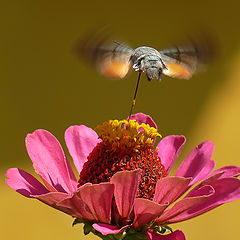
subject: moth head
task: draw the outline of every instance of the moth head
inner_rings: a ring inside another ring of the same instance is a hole
[[[150,67],[146,69],[146,74],[149,81],[151,81],[153,79],[161,80],[162,69],[160,68],[154,67]]]

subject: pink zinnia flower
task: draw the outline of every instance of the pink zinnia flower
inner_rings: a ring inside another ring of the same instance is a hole
[[[80,177],[78,182],[60,144],[52,134],[45,130],[38,130],[26,136],[26,145],[28,153],[33,163],[33,167],[42,180],[44,185],[31,175],[23,170],[16,168],[9,169],[6,174],[7,178],[6,182],[12,188],[24,196],[37,199],[76,218],[75,223],[80,222],[85,223],[85,234],[92,232],[107,239],[109,234],[113,236],[118,234],[117,239],[123,239],[129,236],[140,239],[159,240],[185,240],[184,232],[178,230],[171,232],[168,225],[195,217],[223,204],[240,198],[240,181],[237,177],[240,173],[240,168],[236,166],[226,166],[212,172],[215,166],[215,162],[211,157],[215,146],[209,141],[205,141],[197,146],[180,165],[174,176],[168,176],[183,147],[185,140],[184,136],[173,135],[163,138],[154,149],[155,138],[160,135],[154,122],[149,116],[140,113],[132,116],[134,120],[110,121],[105,123],[97,128],[100,132],[99,137],[95,131],[83,125],[69,127],[65,133],[65,140],[69,151]],[[171,233],[166,235],[168,229]]]

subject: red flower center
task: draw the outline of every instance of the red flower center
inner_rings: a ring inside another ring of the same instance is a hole
[[[98,135],[103,141],[95,147],[88,157],[88,161],[84,165],[80,175],[79,186],[89,182],[93,183],[108,182],[113,175],[117,172],[127,170],[142,169],[142,174],[138,190],[137,197],[140,197],[152,200],[155,189],[156,182],[161,178],[167,176],[166,170],[162,164],[157,152],[153,147],[153,142],[156,136],[160,136],[155,128],[151,128],[149,125],[136,123],[134,120],[126,121],[125,120],[119,121],[114,120],[103,124],[97,128],[102,132]]]

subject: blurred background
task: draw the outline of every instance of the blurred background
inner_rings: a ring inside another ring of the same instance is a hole
[[[79,61],[71,52],[74,42],[90,30],[108,24],[120,38],[134,48],[143,45],[151,46],[160,49],[184,39],[187,34],[205,30],[215,36],[219,46],[220,52],[215,62],[204,72],[195,76],[189,81],[164,77],[161,83],[154,81],[150,82],[142,78],[134,112],[143,112],[152,116],[159,127],[160,133],[164,136],[171,134],[183,134],[188,138],[185,148],[179,160],[184,159],[192,148],[201,142],[208,139],[216,144],[214,156],[218,167],[226,165],[239,165],[240,105],[240,33],[239,2],[235,0],[221,1],[173,1],[109,1],[94,1],[60,0],[45,1],[10,0],[0,2],[0,107],[1,111],[0,126],[1,136],[0,183],[1,205],[0,232],[2,239],[17,239],[32,240],[45,239],[72,240],[83,239],[82,226],[71,227],[72,218],[47,206],[36,200],[28,199],[16,193],[5,184],[5,171],[11,167],[19,167],[33,174],[32,164],[26,152],[24,141],[26,134],[40,128],[49,130],[58,138],[67,152],[63,137],[66,128],[75,124],[84,124],[93,128],[107,119],[122,119],[127,117],[136,82],[137,74],[133,73],[120,81],[112,81],[100,76],[83,62]],[[220,207],[200,217],[173,226],[174,229],[183,229],[188,240],[217,239],[235,240],[238,235],[240,205],[238,201]],[[98,239],[90,236],[85,239]]]

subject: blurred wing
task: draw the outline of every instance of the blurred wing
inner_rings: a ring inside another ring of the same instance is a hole
[[[212,50],[209,44],[205,43],[204,45],[202,42],[197,44],[195,43],[186,47],[176,47],[172,49],[169,49],[160,51],[161,56],[163,62],[166,67],[166,68],[162,70],[165,75],[177,78],[185,79],[189,79],[194,73],[207,63],[208,63],[210,59],[212,56]]]
[[[129,60],[132,54],[133,50],[129,47],[127,45],[116,42],[109,43],[108,38],[104,37],[93,37],[87,38],[78,45],[77,51],[78,55],[82,57],[95,66],[98,71],[103,75],[110,78],[124,78],[128,72],[131,66],[131,62]]]

